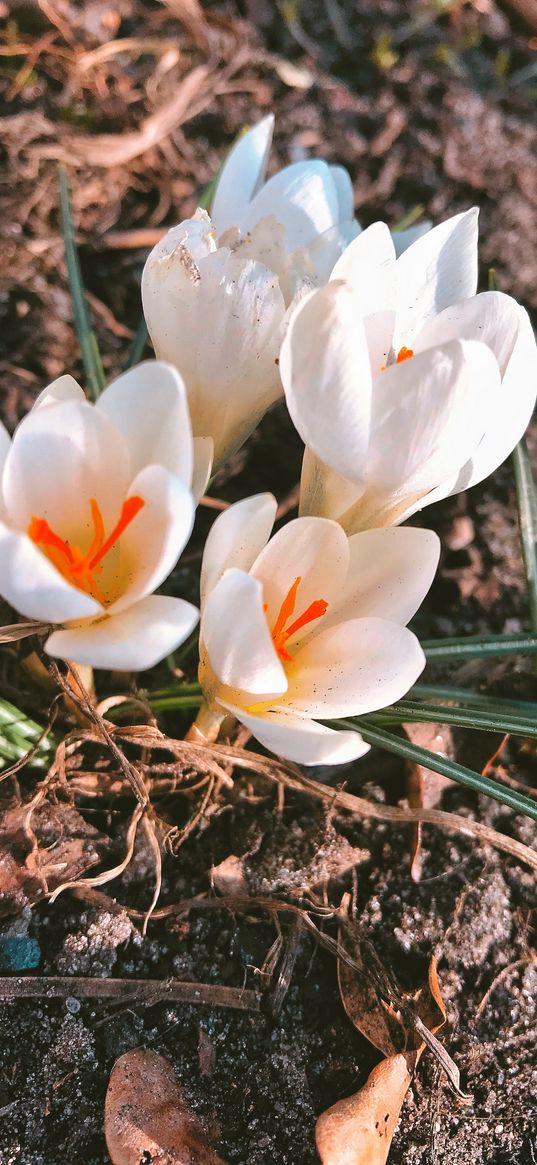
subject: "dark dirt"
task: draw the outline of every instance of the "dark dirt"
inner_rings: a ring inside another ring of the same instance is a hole
[[[5,166],[0,188],[3,265],[0,300],[3,339],[1,415],[11,428],[45,382],[65,369],[81,372],[59,235],[56,165],[59,158],[69,166],[84,274],[108,374],[119,371],[138,322],[140,267],[159,230],[194,210],[199,189],[212,177],[236,132],[271,108],[278,114],[273,166],[313,153],[346,164],[353,176],[357,212],[364,225],[382,216],[394,224],[419,203],[435,222],[477,201],[482,211],[482,286],[493,264],[501,287],[537,309],[536,28],[493,0],[443,5],[383,0],[374,5],[330,0],[276,6],[265,0],[218,4],[97,0],[82,6],[59,0],[53,5],[5,2],[1,92]],[[270,984],[260,970],[277,935],[274,921],[258,912],[203,911],[151,922],[144,938],[140,922],[114,903],[145,911],[154,890],[154,862],[143,835],[128,870],[91,903],[64,893],[55,903],[26,907],[3,922],[2,937],[11,962],[1,972],[186,980],[265,989],[263,1014],[184,1005],[37,1000],[2,1005],[0,1044],[0,1165],[104,1164],[103,1099],[114,1058],[140,1044],[170,1057],[192,1108],[205,1116],[223,1158],[244,1165],[315,1163],[313,1125],[321,1110],[360,1087],[379,1056],[351,1026],[338,997],[335,958],[303,934],[281,1012],[270,1016]],[[527,1165],[536,1161],[535,965],[531,953],[534,876],[514,861],[461,835],[426,827],[420,884],[410,878],[410,829],[351,817],[337,808],[327,817],[309,797],[287,793],[282,810],[270,785],[245,775],[165,864],[160,906],[209,891],[212,868],[236,854],[235,873],[251,895],[274,895],[290,902],[313,888],[335,906],[354,883],[357,916],[381,958],[407,987],[421,983],[434,952],[451,1025],[444,1038],[474,1101],[465,1107],[452,1096],[433,1058],[426,1052],[404,1107],[389,1159],[395,1165]],[[424,636],[519,630],[528,620],[511,469],[506,464],[490,482],[426,511],[422,521],[439,531],[444,547],[441,571],[415,626]],[[283,499],[297,481],[301,448],[278,407],[213,490],[229,499],[270,487]],[[405,803],[405,775],[401,763],[375,751],[352,769],[318,772],[320,778],[390,804]],[[535,700],[537,681],[529,661],[509,659],[459,667],[449,682]],[[106,841],[106,866],[121,860],[132,802],[122,794],[93,796],[77,792],[76,808]],[[441,805],[532,844],[534,827],[507,811],[450,785]],[[22,675],[14,652],[2,653],[1,692],[43,718],[43,695]],[[536,749],[511,739],[495,767],[497,777],[533,783]],[[495,751],[499,736],[454,732],[456,759],[479,769]],[[174,580],[183,595],[195,587],[193,566],[214,512],[202,508],[195,537]],[[208,69],[181,115],[172,109],[182,82],[199,65]],[[158,803],[169,823],[185,825],[193,805],[181,795]],[[156,114],[157,144],[127,136]],[[160,724],[178,738],[188,721],[167,713]],[[294,943],[288,916],[282,918],[285,958]],[[36,777],[23,776],[19,791],[28,797]],[[122,52],[107,45],[116,38],[130,38]],[[163,668],[154,685],[170,682]]]

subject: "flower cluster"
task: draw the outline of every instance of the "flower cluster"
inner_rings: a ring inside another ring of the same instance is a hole
[[[11,439],[0,425],[0,593],[22,617],[45,625],[47,653],[82,664],[129,671],[152,667],[187,639],[200,613],[183,599],[154,593],[170,575],[190,535],[197,503],[212,475],[246,440],[270,405],[282,396],[305,446],[298,517],[273,532],[277,503],[269,493],[238,501],[215,520],[205,546],[201,574],[200,682],[204,701],[192,733],[199,739],[215,738],[226,718],[238,719],[263,746],[293,761],[308,764],[344,762],[362,755],[369,748],[358,732],[331,727],[323,722],[372,712],[404,696],[424,667],[423,651],[407,626],[433,581],[440,552],[436,534],[400,524],[423,507],[480,481],[504,461],[524,433],[536,399],[537,349],[527,314],[511,297],[495,291],[477,293],[477,210],[393,236],[382,221],[362,231],[353,216],[352,184],[346,170],[315,160],[294,163],[265,180],[274,121],[267,117],[239,140],[220,172],[210,214],[201,210],[169,231],[147,259],[142,282],[143,306],[156,357],[119,377],[91,405],[71,376],[62,376],[42,393]]]

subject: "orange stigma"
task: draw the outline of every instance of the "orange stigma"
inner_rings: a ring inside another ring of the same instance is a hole
[[[323,599],[314,600],[301,615],[296,618],[289,626],[285,626],[294,613],[298,589],[302,580],[300,575],[294,581],[282,603],[271,634],[277,653],[283,661],[291,662],[293,657],[288,652],[285,645],[289,639],[307,624],[320,618],[325,614],[328,607],[327,601]]]
[[[145,504],[144,500],[138,496],[132,496],[124,502],[118,521],[106,539],[103,517],[99,506],[95,498],[90,499],[90,506],[93,529],[93,538],[88,551],[84,553],[78,546],[72,545],[53,531],[46,519],[32,516],[27,531],[29,538],[43,549],[48,558],[68,582],[87,593],[105,605],[107,600],[100,590],[94,576],[101,571],[103,560]]]
[[[415,352],[410,348],[403,345],[397,354],[395,363],[398,364],[403,362],[413,357]]]

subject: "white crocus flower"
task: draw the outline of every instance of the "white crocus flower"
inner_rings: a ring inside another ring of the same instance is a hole
[[[111,384],[92,406],[72,376],[62,376],[43,391],[11,439],[0,427],[0,594],[25,618],[56,626],[44,645],[50,655],[91,666],[124,670],[149,668],[184,641],[197,622],[198,610],[184,600],[152,594],[171,572],[190,534],[195,507],[190,489],[193,455],[185,388],[174,368],[150,361],[127,372]]]
[[[326,281],[339,255],[359,229],[353,220],[353,198],[351,181],[345,170],[316,160],[294,163],[264,183],[265,163],[272,139],[273,117],[267,117],[239,140],[224,164],[214,196],[211,219],[204,210],[170,230],[149,254],[142,277],[142,294],[145,317],[157,357],[175,365],[184,378],[188,393],[194,436],[200,440],[196,455],[197,479],[208,479],[213,441],[213,469],[217,469],[250,435],[269,406],[282,395],[278,359],[286,311],[294,295]]]
[[[438,561],[439,541],[433,532],[417,529],[373,530],[348,538],[336,522],[313,517],[295,519],[270,538],[277,502],[266,493],[235,504],[217,518],[206,542],[201,575],[202,610],[199,674],[205,701],[196,724],[200,736],[213,739],[225,715],[235,716],[267,749],[301,764],[341,763],[361,756],[369,749],[358,732],[336,730],[315,721],[368,713],[402,697],[421,672],[426,661],[416,637],[405,627],[430,587]],[[196,739],[196,727],[189,736]]]
[[[496,291],[475,295],[477,272],[477,231],[475,211],[451,219],[419,239],[396,261],[387,226],[377,223],[353,242],[336,266],[331,283],[306,297],[293,313],[281,354],[280,368],[290,414],[306,446],[301,487],[301,513],[335,518],[350,533],[362,529],[399,523],[424,506],[482,480],[507,457],[525,430],[536,398],[537,350],[527,314],[513,299]]]

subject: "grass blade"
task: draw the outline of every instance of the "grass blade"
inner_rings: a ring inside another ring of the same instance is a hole
[[[537,821],[537,802],[517,791],[503,785],[468,768],[399,737],[373,724],[367,716],[351,720],[336,721],[340,728],[358,730],[367,742],[404,759],[431,769],[478,793],[488,796],[514,810]]]
[[[537,499],[529,454],[526,440],[524,437],[515,449],[513,455],[513,465],[517,497],[518,517],[522,554],[526,578],[532,630],[537,631]]]
[[[89,390],[93,400],[97,399],[105,384],[105,376],[96,338],[92,326],[83,283],[75,235],[67,174],[65,166],[59,165],[59,187],[61,218],[69,285],[73,309],[74,322],[78,337]]]
[[[494,714],[487,710],[457,706],[428,703],[407,699],[399,702],[371,715],[371,721],[382,724],[400,724],[406,721],[413,722],[450,724],[461,727],[501,733],[508,733],[530,739],[537,739],[537,718],[533,720],[504,711],[501,715]]]
[[[498,715],[505,712],[523,717],[537,719],[537,702],[528,701],[482,693],[477,693],[463,688],[440,685],[418,683],[408,692],[408,698],[414,700],[437,701],[441,703],[448,703],[463,704],[477,708],[484,708]]]
[[[148,330],[143,314],[140,319],[133,339],[130,347],[127,359],[124,366],[125,371],[129,369],[141,361],[149,338]]]
[[[518,634],[469,636],[458,638],[447,638],[422,641],[421,645],[426,655],[428,662],[457,662],[462,659],[487,658],[498,656],[518,654],[532,654],[537,652],[537,632],[528,633],[524,632]]]

